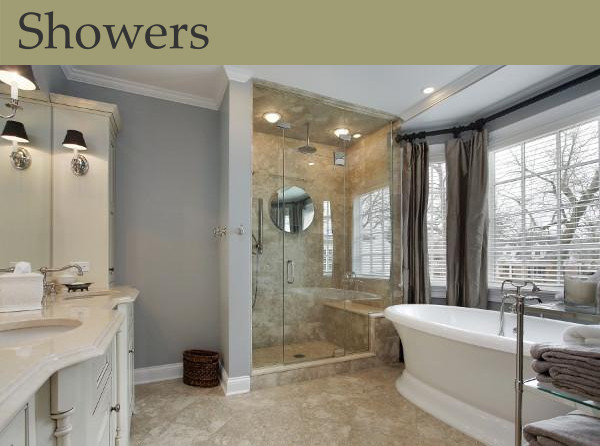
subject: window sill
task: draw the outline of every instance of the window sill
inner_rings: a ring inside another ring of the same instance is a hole
[[[500,286],[493,285],[493,286],[488,287],[488,302],[501,303],[502,299],[501,290]],[[535,294],[536,297],[540,297],[544,302],[549,301],[554,301],[559,300],[557,297],[558,290],[544,290]],[[442,299],[446,300],[446,285],[441,285],[431,284],[432,297],[436,299]]]

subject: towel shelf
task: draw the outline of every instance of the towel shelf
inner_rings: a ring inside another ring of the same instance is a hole
[[[524,390],[531,392],[540,392],[552,399],[566,403],[572,407],[585,413],[592,416],[600,417],[600,401],[596,401],[561,390],[547,383],[540,383],[536,378],[525,381],[524,386]]]

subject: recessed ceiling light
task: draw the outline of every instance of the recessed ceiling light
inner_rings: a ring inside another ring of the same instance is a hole
[[[435,88],[430,86],[428,87],[423,88],[422,93],[425,94],[430,94],[434,92],[435,90]]]
[[[311,166],[315,165],[315,163],[313,162],[309,162],[308,165]]]
[[[275,112],[268,112],[263,115],[263,118],[270,123],[273,124],[277,122],[281,119],[281,115],[279,113]]]
[[[358,139],[362,137],[362,134],[360,133],[356,133],[351,136],[355,139]]]
[[[339,138],[342,136],[348,135],[350,133],[349,129],[345,128],[339,128],[334,130],[334,134]]]

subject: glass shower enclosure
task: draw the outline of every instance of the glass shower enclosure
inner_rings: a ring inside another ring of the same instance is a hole
[[[255,368],[332,358],[369,350],[369,312],[381,311],[385,297],[366,286],[370,279],[359,277],[353,269],[352,229],[356,216],[353,210],[356,200],[351,187],[360,175],[360,164],[356,163],[356,169],[349,169],[351,157],[349,147],[352,140],[341,139],[334,135],[329,121],[349,122],[348,112],[330,105],[325,107],[313,98],[303,98],[296,95],[267,88],[255,87],[255,124],[253,140],[253,287],[252,291],[253,325],[253,364]],[[281,109],[282,119],[273,124],[263,121],[262,115],[267,106]],[[284,113],[288,107],[300,111],[295,113]]]

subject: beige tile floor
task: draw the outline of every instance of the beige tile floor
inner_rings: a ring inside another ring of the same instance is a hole
[[[277,387],[258,390],[242,395],[224,397],[220,388],[204,389],[188,387],[177,380],[143,385],[136,387],[137,413],[134,418],[134,444],[148,446],[232,445],[236,446],[253,445],[407,445],[414,446],[467,445],[472,446],[480,444],[422,411],[400,396],[395,390],[394,381],[401,371],[400,367],[379,367],[357,372]]]
[[[282,356],[285,355],[284,362],[286,364],[339,356],[344,355],[344,349],[328,341],[323,341],[317,340],[315,341],[309,341],[300,343],[288,344],[284,347],[281,345],[257,348],[253,350],[253,366],[256,368],[275,365],[282,363]],[[295,355],[304,355],[302,358]]]

